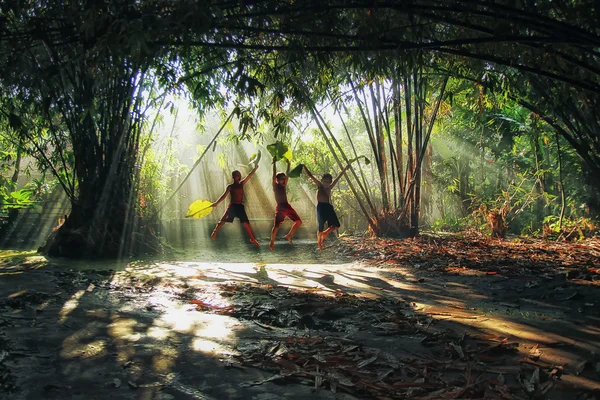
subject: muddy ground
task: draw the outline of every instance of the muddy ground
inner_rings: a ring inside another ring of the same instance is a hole
[[[117,263],[49,260],[32,252],[3,251],[0,255],[0,398],[15,399],[379,399],[402,398],[427,399],[460,398],[503,399],[591,399],[600,397],[600,248],[598,239],[576,244],[513,239],[504,241],[425,236],[415,240],[400,241],[343,237],[319,252],[313,242],[278,243],[275,252],[238,242],[206,243],[194,252],[177,252],[166,257]]]

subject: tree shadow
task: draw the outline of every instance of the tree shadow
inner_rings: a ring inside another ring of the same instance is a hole
[[[1,266],[0,272],[12,272],[0,280],[0,298],[13,300],[0,302],[0,325],[8,339],[0,342],[9,351],[16,396],[24,398],[162,398],[249,398],[270,395],[278,396],[335,398],[330,386],[344,376],[355,384],[344,390],[360,398],[375,398],[377,391],[396,383],[396,396],[410,394],[398,382],[408,385],[423,378],[419,393],[424,395],[454,385],[469,386],[465,373],[469,365],[485,366],[486,380],[503,371],[508,382],[515,382],[518,376],[530,377],[535,368],[551,371],[519,360],[526,358],[541,365],[563,365],[565,383],[581,389],[594,380],[588,367],[577,375],[571,362],[594,348],[594,328],[559,308],[560,314],[541,313],[531,318],[516,313],[528,311],[529,302],[519,302],[519,309],[510,307],[509,289],[539,290],[526,286],[528,281],[508,280],[498,276],[430,276],[416,269],[345,263],[335,257],[336,248],[308,254],[308,244],[242,262],[243,255],[224,256],[222,261],[195,259],[183,261],[165,259],[113,264],[72,264],[54,261],[50,264],[24,262]],[[323,391],[313,393],[315,372],[323,370]],[[535,359],[527,357],[537,343],[543,354]],[[370,387],[356,387],[356,383],[375,376]],[[520,343],[516,349],[502,343],[503,338]],[[432,378],[443,374],[446,386]],[[463,349],[462,358],[450,343]],[[559,393],[571,393],[568,386]]]

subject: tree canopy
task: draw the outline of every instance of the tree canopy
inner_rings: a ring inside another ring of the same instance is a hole
[[[600,117],[597,110],[600,96],[598,5],[593,0],[543,2],[524,0],[486,1],[423,0],[403,1],[342,0],[190,1],[152,0],[136,2],[107,0],[76,2],[4,2],[0,7],[0,84],[4,93],[0,113],[17,138],[26,138],[27,151],[55,175],[72,202],[73,213],[50,247],[60,253],[61,243],[93,243],[98,254],[123,252],[122,239],[139,214],[131,201],[138,198],[139,170],[144,152],[139,150],[141,137],[148,124],[147,109],[160,106],[164,93],[186,89],[200,110],[233,102],[244,131],[266,122],[277,132],[287,130],[296,112],[314,110],[314,104],[343,95],[335,91],[348,84],[377,78],[396,80],[401,87],[406,87],[406,77],[425,68],[433,74],[470,80],[491,93],[499,93],[533,112],[556,130],[580,156],[595,178],[600,177]],[[428,136],[425,129],[417,138],[416,156],[424,157]],[[424,103],[415,102],[415,109],[425,110]],[[388,172],[380,170],[382,180]],[[412,177],[419,180],[420,170]]]

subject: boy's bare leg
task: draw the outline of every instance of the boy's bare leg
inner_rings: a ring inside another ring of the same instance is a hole
[[[318,231],[317,234],[317,244],[319,249],[322,249],[322,241],[323,231]]]
[[[249,223],[248,222],[244,222],[243,224],[250,237],[250,242],[254,244],[258,247],[260,246],[254,235],[253,231]]]
[[[293,244],[292,239],[293,236],[302,223],[302,221],[300,220],[296,220],[298,221],[295,221],[288,234],[284,236],[288,240],[290,244]]]
[[[271,236],[269,247],[270,250],[274,250],[274,244],[276,235],[279,228],[279,225],[274,225],[272,229]]]
[[[338,227],[334,226],[330,226],[332,227],[328,227],[326,230],[321,233],[321,238],[319,246],[320,249],[322,249],[322,245],[328,235],[332,232],[338,229]]]
[[[212,233],[211,234],[211,238],[212,240],[216,240],[216,237],[218,232],[221,228],[226,222],[224,221],[220,221],[214,229]]]

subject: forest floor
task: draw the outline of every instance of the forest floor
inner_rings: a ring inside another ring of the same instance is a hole
[[[425,235],[417,239],[401,240],[348,237],[329,242],[323,251],[316,250],[315,242],[277,243],[275,252],[230,241],[207,243],[202,250],[182,252],[167,257],[119,263],[69,261],[45,258],[33,252],[0,251],[0,399],[252,399],[263,400],[312,398],[333,399],[462,399],[600,399],[600,240],[569,243],[517,238],[506,240]]]

